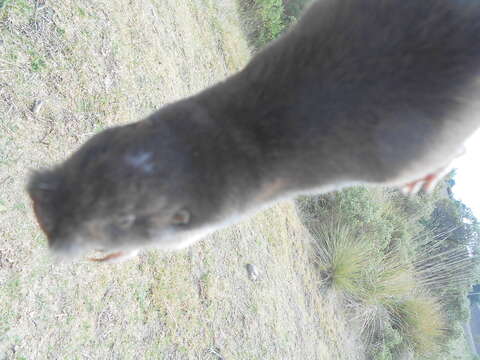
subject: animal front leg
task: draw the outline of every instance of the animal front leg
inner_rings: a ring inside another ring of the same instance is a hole
[[[414,195],[418,193],[422,188],[425,193],[431,193],[437,184],[440,179],[450,171],[451,167],[448,167],[449,170],[445,172],[443,169],[433,173],[427,175],[423,178],[418,180],[413,181],[407,184],[400,189],[404,195]]]
[[[453,169],[453,161],[447,165],[433,172],[428,174],[422,178],[413,181],[407,184],[400,188],[401,192],[405,195],[415,195],[421,190],[428,194],[432,192],[435,188],[439,181]],[[466,147],[462,146],[455,157],[456,158],[462,156],[465,152],[465,148]]]

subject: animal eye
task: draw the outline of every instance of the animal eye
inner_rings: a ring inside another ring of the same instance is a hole
[[[134,223],[136,219],[135,215],[131,214],[125,214],[117,217],[115,221],[115,225],[122,229],[127,229],[131,227]]]
[[[182,209],[175,213],[171,220],[172,224],[175,225],[185,225],[189,223],[190,219],[190,214],[188,210]]]

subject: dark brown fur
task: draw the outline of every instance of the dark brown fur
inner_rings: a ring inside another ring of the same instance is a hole
[[[438,170],[448,163],[464,141],[480,124],[477,111],[479,88],[477,78],[480,71],[480,2],[470,0],[322,0],[313,4],[293,29],[263,50],[238,74],[194,96],[167,106],[138,123],[110,129],[94,137],[62,164],[33,176],[28,187],[39,221],[47,235],[51,249],[68,254],[77,254],[92,248],[102,248],[108,251],[128,251],[144,247],[179,248],[241,216],[281,197],[312,191],[327,191],[355,184],[401,185]]]

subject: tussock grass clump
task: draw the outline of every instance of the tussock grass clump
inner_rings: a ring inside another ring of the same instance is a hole
[[[314,260],[319,270],[319,274],[323,285],[334,289],[343,293],[354,300],[373,305],[381,304],[386,305],[402,296],[407,296],[415,291],[416,283],[413,268],[401,260],[396,249],[391,249],[385,252],[375,246],[375,243],[366,236],[354,232],[350,226],[337,221],[318,222],[309,228],[313,231],[315,240],[314,244]]]
[[[332,222],[327,224],[319,223],[315,235],[316,241],[314,244],[315,252],[315,262],[318,267],[320,276],[324,285],[332,288],[338,291],[345,292],[349,295],[356,297],[361,297],[364,289],[365,281],[365,270],[368,268],[370,259],[373,249],[368,242],[358,240],[349,227],[341,224]]]
[[[411,349],[417,354],[426,355],[438,352],[440,350],[442,342],[445,338],[447,328],[441,302],[428,294],[424,293],[409,298],[397,304],[392,308],[391,319],[392,323],[400,330],[406,346]]]
[[[364,294],[362,301],[367,304],[382,305],[388,307],[399,298],[403,298],[411,295],[415,291],[417,284],[415,274],[413,268],[406,263],[402,261],[395,251],[389,251],[387,255],[378,255],[370,260],[370,267],[367,272],[365,282],[366,282]]]
[[[308,226],[314,237],[314,261],[317,266],[322,286],[332,290],[347,300],[354,315],[359,322],[361,331],[366,343],[382,348],[382,352],[387,347],[387,352],[410,351],[422,356],[439,352],[444,341],[447,327],[444,306],[440,300],[430,294],[428,290],[445,291],[447,284],[466,280],[467,269],[472,266],[472,258],[463,250],[445,250],[436,242],[432,245],[421,244],[415,251],[418,255],[406,259],[396,245],[383,249],[377,246],[370,234],[366,236],[354,231],[352,226],[333,219],[326,221],[318,221]],[[394,344],[388,336],[388,331],[396,334]],[[388,345],[395,348],[388,351]]]

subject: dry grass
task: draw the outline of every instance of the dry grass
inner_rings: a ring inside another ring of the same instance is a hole
[[[356,354],[354,336],[333,298],[324,299],[318,295],[315,279],[308,264],[307,236],[290,203],[280,205],[241,224],[215,234],[209,239],[183,252],[172,254],[149,252],[125,264],[103,265],[89,263],[57,264],[48,255],[45,239],[36,226],[24,188],[28,171],[63,159],[91,135],[108,126],[137,120],[163,104],[193,93],[241,68],[251,56],[239,28],[234,1],[192,0],[100,0],[70,1],[0,0],[0,358],[5,359],[298,359],[362,359],[361,350]],[[244,265],[253,262],[261,271],[260,281],[253,283],[248,279]],[[38,99],[44,105],[35,113],[32,107]]]

